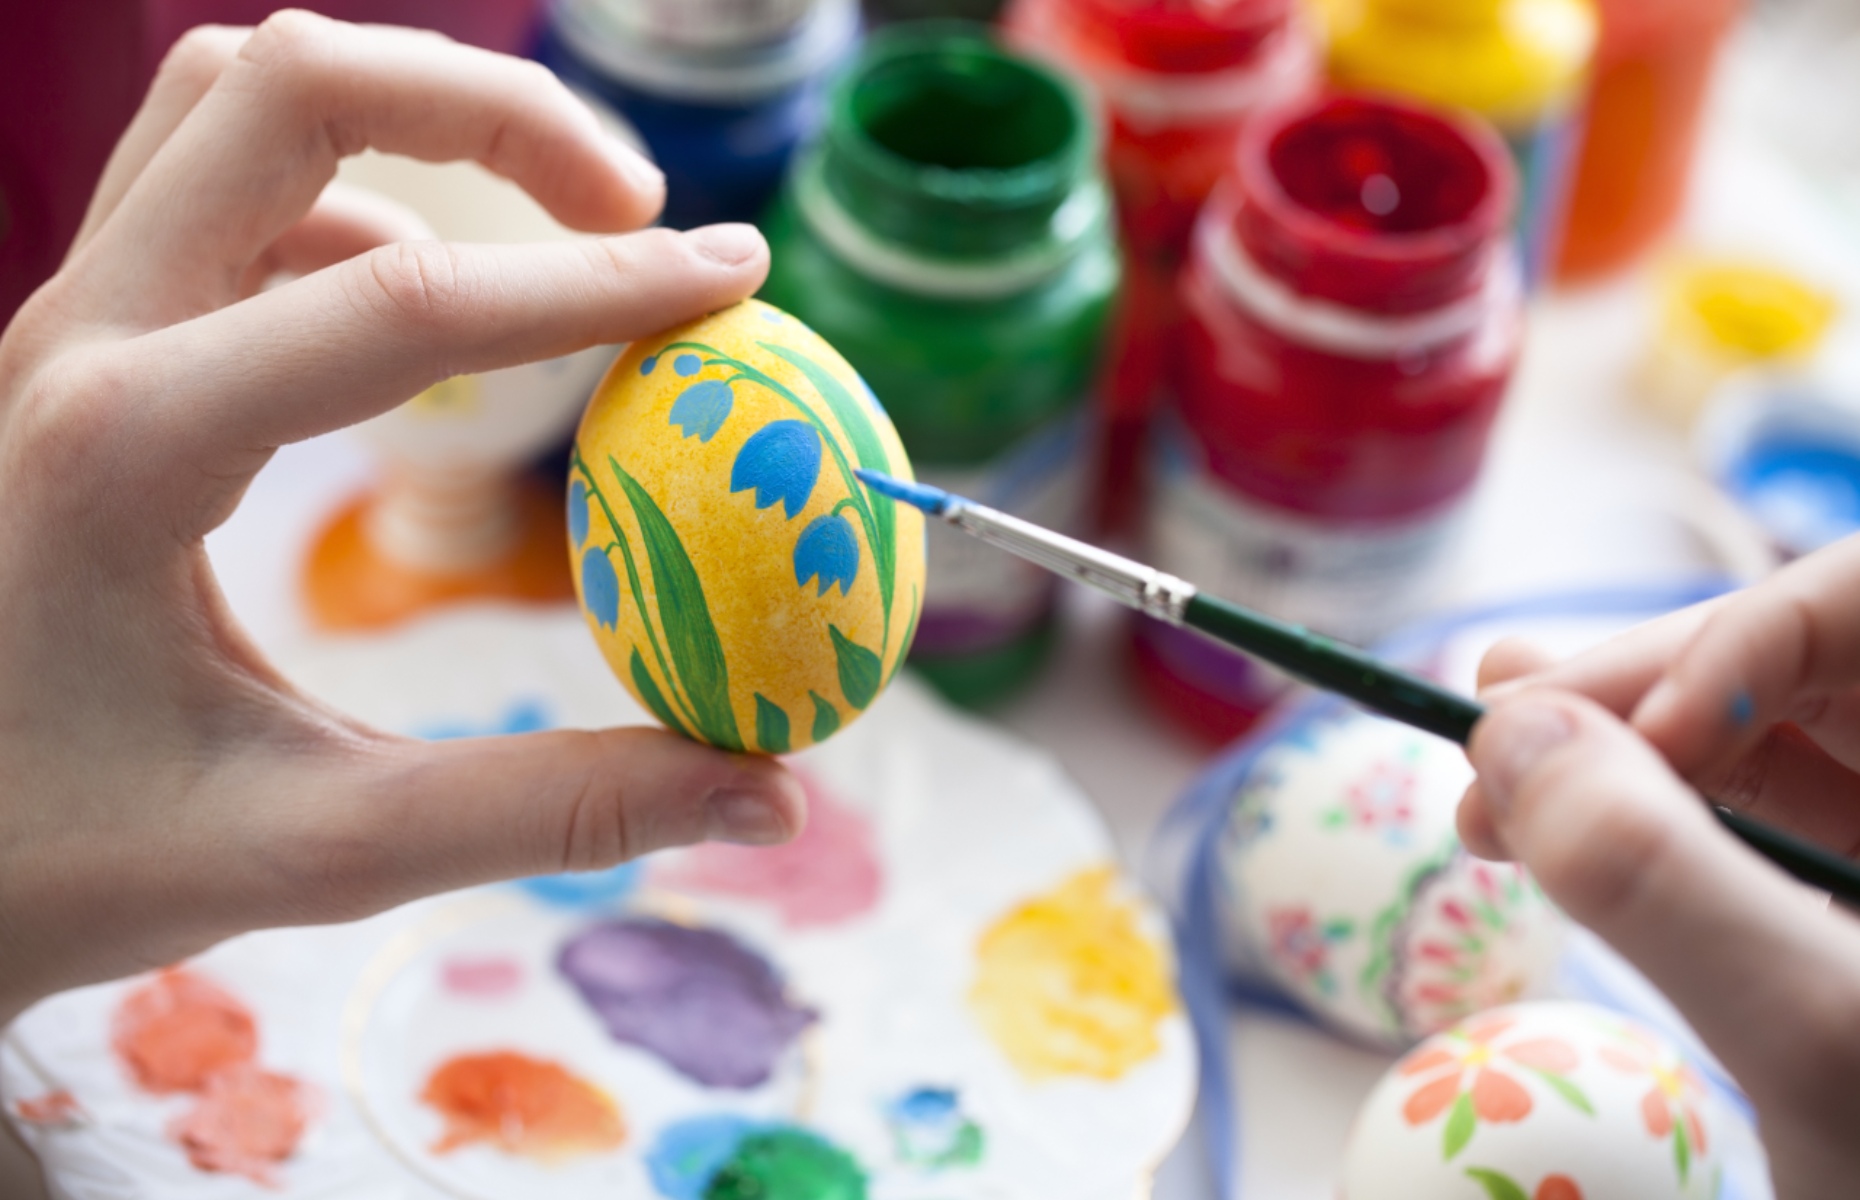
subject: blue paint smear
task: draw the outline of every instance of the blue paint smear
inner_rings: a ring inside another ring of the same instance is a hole
[[[741,1116],[721,1114],[688,1119],[666,1128],[646,1155],[645,1162],[654,1185],[667,1200],[700,1200],[714,1177],[736,1152],[744,1139],[764,1126]]]
[[[554,719],[545,703],[533,698],[514,700],[500,716],[488,722],[454,721],[437,722],[417,729],[413,735],[424,740],[439,741],[471,737],[507,735],[542,731],[555,727]]]
[[[550,906],[574,910],[604,909],[616,906],[639,886],[644,867],[638,862],[628,862],[600,871],[565,873],[519,880],[518,885],[536,899]]]
[[[1860,529],[1860,449],[1796,436],[1754,441],[1726,471],[1725,485],[1774,537],[1799,554],[1818,549]]]

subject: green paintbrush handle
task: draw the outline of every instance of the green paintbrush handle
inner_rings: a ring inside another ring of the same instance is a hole
[[[1245,651],[1311,685],[1342,696],[1397,721],[1465,745],[1485,710],[1478,702],[1386,664],[1358,649],[1199,593],[1185,607],[1184,625]],[[1745,844],[1805,884],[1826,891],[1848,907],[1860,907],[1860,866],[1833,852],[1714,803],[1711,810],[1726,829]]]
[[[1465,746],[1484,709],[1478,702],[1387,664],[1358,649],[1199,592],[1186,605],[1183,624],[1206,635],[1247,652],[1308,684],[1337,694],[1388,717]]]

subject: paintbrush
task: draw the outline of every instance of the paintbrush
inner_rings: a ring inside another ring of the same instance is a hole
[[[1381,715],[1464,746],[1486,709],[1479,703],[1349,645],[1206,594],[1182,579],[929,485],[904,481],[863,467],[855,472],[870,488],[1044,568],[1095,589],[1155,619],[1190,630],[1248,654],[1313,687],[1339,695]],[[1860,866],[1822,847],[1715,804],[1711,810],[1733,835],[1804,883],[1826,891],[1849,906],[1860,906]]]

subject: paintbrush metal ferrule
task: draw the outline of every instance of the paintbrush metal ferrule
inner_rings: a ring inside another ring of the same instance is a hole
[[[1151,617],[1179,627],[1183,624],[1187,607],[1198,589],[1177,577],[958,496],[950,495],[937,517],[979,539],[1107,595]]]

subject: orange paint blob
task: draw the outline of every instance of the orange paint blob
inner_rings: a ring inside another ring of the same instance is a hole
[[[222,1070],[207,1081],[198,1106],[171,1126],[168,1135],[182,1146],[194,1167],[204,1171],[240,1174],[268,1187],[277,1185],[275,1168],[294,1153],[317,1103],[315,1090],[289,1076],[268,1072],[248,1062]]]
[[[624,1144],[627,1132],[619,1108],[607,1094],[558,1065],[512,1052],[493,1052],[453,1058],[435,1070],[420,1098],[443,1116],[448,1129],[433,1150],[440,1154],[474,1143],[488,1143],[507,1152],[545,1161],[612,1150]]]
[[[37,1097],[18,1100],[14,1106],[14,1110],[19,1119],[26,1123],[39,1126],[59,1126],[74,1120],[83,1110],[70,1091],[60,1089]]]
[[[203,977],[182,969],[169,969],[122,1001],[114,1017],[113,1044],[120,1062],[139,1086],[157,1094],[200,1091],[212,1075],[226,1068],[251,1062],[257,1055],[258,1038],[256,1024],[249,1010],[230,994]]]

